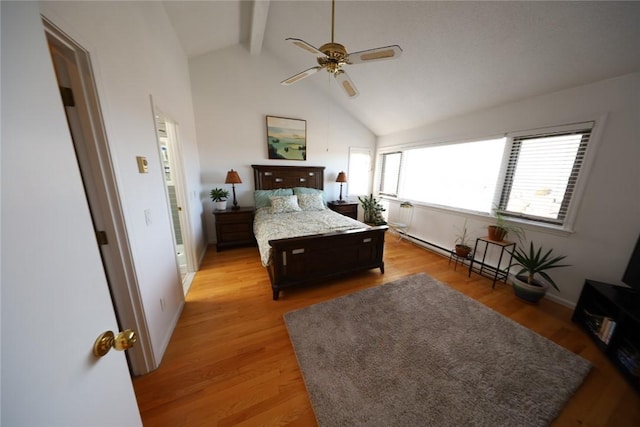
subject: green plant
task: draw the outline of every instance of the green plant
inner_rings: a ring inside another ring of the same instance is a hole
[[[372,194],[369,196],[364,198],[359,196],[358,198],[363,207],[364,213],[364,222],[368,224],[378,225],[382,225],[387,224],[382,215],[382,214],[386,209],[380,204],[378,200],[374,198]]]
[[[517,247],[513,254],[513,261],[509,267],[518,266],[522,268],[515,274],[516,278],[526,272],[527,284],[531,285],[535,285],[534,275],[538,274],[554,287],[556,290],[561,291],[546,271],[550,269],[569,266],[569,264],[559,264],[566,256],[551,256],[553,249],[550,249],[542,256],[542,247],[535,249],[533,242],[530,242],[529,252]]]
[[[466,218],[462,226],[463,227],[461,227],[457,229],[457,233],[455,241],[455,244],[458,245],[470,248],[470,238],[467,227],[467,221]]]
[[[224,189],[219,188],[215,188],[210,191],[210,196],[213,202],[224,201],[229,197],[229,191]]]
[[[524,229],[522,227],[511,225],[507,223],[503,214],[501,210],[496,206],[494,206],[494,210],[496,221],[494,225],[498,230],[498,234],[505,238],[509,234],[516,237],[521,244],[524,241],[526,237]]]

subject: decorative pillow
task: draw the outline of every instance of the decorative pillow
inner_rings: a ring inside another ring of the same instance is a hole
[[[305,187],[294,187],[293,190],[293,194],[297,195],[306,194],[320,194],[322,197],[323,202],[326,208],[327,201],[325,192],[323,190]]]
[[[299,194],[297,195],[299,207],[304,211],[315,211],[324,210],[325,206],[324,201],[321,194]]]
[[[297,197],[293,195],[289,196],[273,196],[269,197],[271,204],[271,213],[274,214],[292,212],[301,211],[297,201]]]
[[[284,189],[264,190],[258,190],[254,191],[254,198],[255,208],[258,209],[263,207],[267,207],[271,206],[271,201],[270,203],[269,197],[274,196],[286,196],[293,195],[293,190],[289,188]]]

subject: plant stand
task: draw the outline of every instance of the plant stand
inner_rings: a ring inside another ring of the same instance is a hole
[[[454,272],[456,269],[458,264],[461,264],[463,267],[467,261],[471,262],[473,256],[471,252],[465,257],[461,256],[456,253],[455,249],[454,249],[450,251],[449,260],[449,266],[452,260],[454,261]]]
[[[471,276],[471,272],[474,271],[483,276],[493,279],[492,288],[495,288],[496,281],[500,280],[506,283],[509,273],[509,268],[512,262],[513,254],[517,243],[503,240],[499,242],[489,239],[489,237],[483,237],[477,238],[473,252],[473,256],[470,261],[469,271],[468,275]],[[486,263],[487,252],[491,246],[497,246],[500,251],[497,267]],[[482,253],[482,259],[477,259],[479,246]],[[503,258],[508,259],[506,266],[502,268]],[[474,268],[474,263],[479,265]]]

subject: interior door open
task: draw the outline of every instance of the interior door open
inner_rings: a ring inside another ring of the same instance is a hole
[[[113,351],[101,358],[94,357],[92,351],[95,340],[105,330],[119,331],[105,276],[81,179],[43,31],[38,2],[1,2],[2,62],[2,396],[1,424],[9,426],[142,426],[124,352]]]
[[[87,203],[89,207],[97,246],[99,250],[120,329],[130,328],[137,331],[138,344],[127,353],[131,370],[136,376],[148,373],[157,367],[158,363],[154,358],[130,250],[109,149],[101,115],[88,52],[49,21],[44,20],[46,36],[61,99],[68,125]]]

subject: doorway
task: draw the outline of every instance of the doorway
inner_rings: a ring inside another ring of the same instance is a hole
[[[47,19],[43,17],[43,24],[76,156],[93,224],[105,274],[120,329],[134,328],[138,337],[137,345],[127,351],[127,358],[131,372],[135,375],[143,375],[157,368],[158,364],[154,356],[136,278],[132,256],[129,246],[120,199],[101,113],[89,53]]]
[[[163,167],[168,207],[170,211],[174,241],[176,260],[180,273],[184,295],[187,294],[195,273],[195,267],[190,222],[186,213],[190,211],[187,204],[189,199],[185,195],[185,181],[184,177],[181,147],[178,137],[178,124],[156,107],[153,107],[158,145]]]

